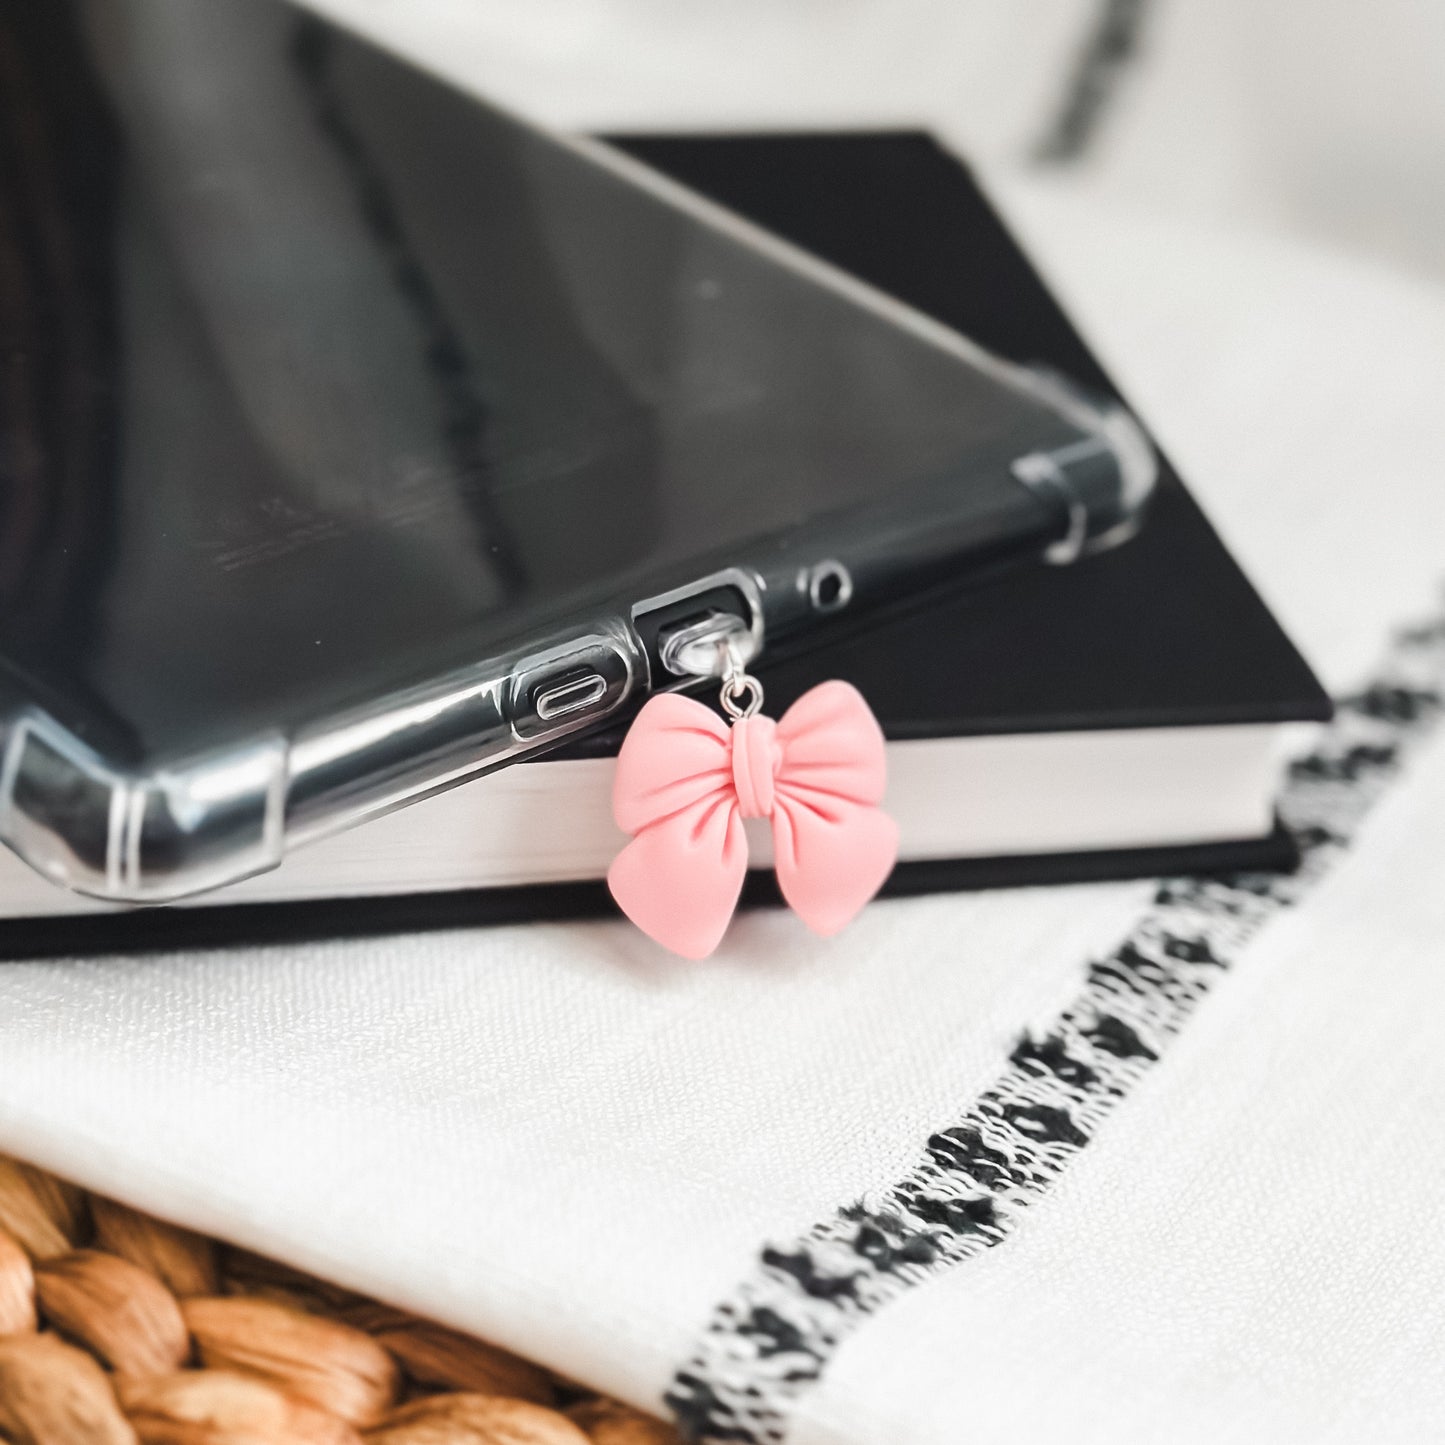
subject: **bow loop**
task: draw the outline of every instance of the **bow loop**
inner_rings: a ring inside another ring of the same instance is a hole
[[[645,828],[731,786],[731,744],[728,725],[702,704],[676,694],[661,694],[652,698],[642,709],[626,736],[618,757],[613,794],[615,819],[624,832],[635,835]]]
[[[782,762],[777,775],[773,822],[775,869],[784,898],[814,931],[825,937],[838,933],[876,893],[891,872],[898,853],[897,823],[878,807],[886,790],[886,745],[882,731],[862,695],[851,685],[835,679],[813,688],[792,706],[777,726]]]
[[[849,798],[856,803],[875,806],[881,803],[886,789],[886,753],[883,733],[862,695],[850,684],[835,679],[814,687],[791,706],[777,725],[778,742],[784,756],[778,782],[780,789]]]
[[[639,928],[664,946],[686,958],[703,959],[716,948],[735,909],[747,867],[747,846],[732,781],[731,737],[727,725],[701,703],[673,694],[660,694],[644,705],[622,745],[614,781],[613,807],[617,824],[634,839],[614,860],[607,876],[610,889],[618,904]]]

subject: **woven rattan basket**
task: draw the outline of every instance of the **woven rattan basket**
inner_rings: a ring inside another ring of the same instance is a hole
[[[496,1348],[270,1261],[154,1219],[0,1155],[0,1439],[15,1445],[391,1445],[677,1445],[671,1428]]]

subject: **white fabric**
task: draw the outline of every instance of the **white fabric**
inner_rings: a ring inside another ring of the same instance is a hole
[[[1155,0],[1144,27],[1143,58],[1122,87],[1103,142],[1093,157],[1094,181],[1118,196],[1142,197],[1177,212],[1245,221],[1324,239],[1442,277],[1445,271],[1445,9],[1429,0],[1272,0]]]
[[[787,1237],[894,1174],[992,1078],[1020,1030],[1043,1024],[1075,988],[1085,961],[1125,933],[1149,889],[1129,885],[883,903],[838,942],[815,943],[786,915],[747,916],[715,962],[675,966],[622,925],[553,926],[144,959],[37,962],[0,968],[0,1145],[150,1208],[483,1333],[645,1405],[654,1405],[709,1315],[769,1239]],[[1445,1079],[1438,955],[1445,760],[1437,748],[1370,827],[1354,859],[1297,914],[1260,935],[1175,1047],[1012,1239],[866,1323],[802,1402],[794,1439],[931,1444],[1006,1432],[1011,1440],[1423,1440],[1445,1420],[1437,1347],[1445,1332],[1445,1243],[1432,1224],[1442,1180]],[[1360,676],[1390,623],[1425,607],[1445,562],[1445,301],[1437,290],[1277,243],[1200,232],[1011,181],[1000,192],[1262,587],[1332,685]]]
[[[196,956],[9,965],[0,970],[0,1145],[89,1184],[483,1334],[620,1393],[654,1405],[701,1322],[768,1237],[790,1234],[904,1164],[921,1136],[984,1085],[1021,1023],[1045,1021],[1070,990],[1079,959],[1117,938],[1147,890],[1132,886],[934,899],[874,906],[840,943],[814,940],[788,915],[745,916],[713,964],[679,966],[623,923],[536,927]]]
[[[1445,998],[1438,943],[1445,934],[1445,740],[1440,740],[1370,821],[1357,847],[1313,901],[1271,926],[1199,1012],[1179,1041],[1011,1240],[880,1313],[834,1357],[823,1389],[805,1397],[789,1445],[876,1441],[899,1445],[991,1439],[1178,1445],[1342,1445],[1439,1441],[1445,1424],[1445,1249],[1433,1222],[1445,1189],[1440,1120],[1445,1113]]]

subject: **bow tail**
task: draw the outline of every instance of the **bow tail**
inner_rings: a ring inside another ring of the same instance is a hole
[[[878,807],[834,795],[799,796],[791,791],[777,798],[773,818],[776,875],[784,898],[813,931],[827,938],[841,931],[877,892],[892,871],[898,853],[898,824]]]
[[[721,790],[676,813],[645,826],[614,860],[608,872],[608,885],[617,904],[639,929],[669,950],[691,959],[704,959],[716,949],[736,908],[747,868],[747,841],[734,797]]]

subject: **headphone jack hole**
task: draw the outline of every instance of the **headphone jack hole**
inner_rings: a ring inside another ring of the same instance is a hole
[[[808,581],[808,594],[811,605],[817,613],[830,613],[840,610],[848,604],[853,594],[853,583],[847,568],[834,559],[817,563],[810,571]]]

